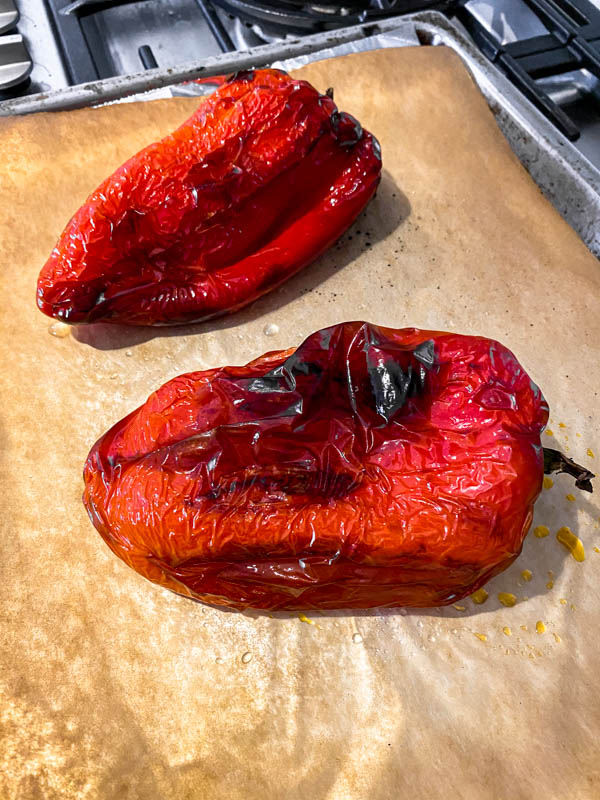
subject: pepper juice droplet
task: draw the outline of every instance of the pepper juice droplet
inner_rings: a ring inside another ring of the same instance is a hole
[[[70,331],[70,326],[64,323],[60,322],[56,322],[51,324],[48,328],[48,332],[53,336],[59,338],[64,338],[69,335]]]
[[[587,455],[588,457],[593,459],[595,456],[593,450],[590,448],[588,448],[587,451]]]
[[[545,431],[545,433],[546,435],[551,437],[555,435],[554,434],[552,430],[549,429]]]
[[[246,664],[250,662],[252,658],[252,654],[250,652],[246,652],[242,655],[241,659],[242,663]]]
[[[299,614],[299,620],[304,623],[311,625],[315,625],[316,623],[305,615],[306,614],[300,613]]]
[[[512,634],[510,627],[504,627],[503,629],[503,633],[507,636],[511,636]]]
[[[474,635],[477,638],[481,641],[483,642],[487,641],[487,637],[488,638],[486,634],[482,633],[475,632]]]
[[[532,572],[528,569],[524,569],[521,573],[521,577],[527,582],[531,581],[532,577]]]
[[[359,644],[363,642],[363,638],[360,633],[357,632],[352,635],[352,640],[355,644]]]
[[[265,336],[269,336],[276,335],[280,330],[278,324],[270,323],[265,326],[263,330]]]
[[[546,489],[551,489],[554,484],[554,483],[553,479],[548,476],[544,476],[543,481],[543,488]]]
[[[557,540],[568,550],[576,561],[581,562],[585,561],[585,553],[583,544],[581,541],[568,527],[564,526],[559,529],[556,535]]]
[[[576,497],[572,494],[570,493],[566,495],[566,499],[570,502],[575,502]]]
[[[476,604],[480,605],[486,602],[488,598],[488,593],[485,589],[481,588],[474,592],[471,596],[472,601]]]
[[[547,526],[543,525],[538,525],[534,530],[534,536],[537,538],[544,538],[548,536],[550,532]]]
[[[517,602],[517,598],[514,594],[502,592],[498,594],[498,599],[501,604],[506,607],[511,607],[515,606]]]

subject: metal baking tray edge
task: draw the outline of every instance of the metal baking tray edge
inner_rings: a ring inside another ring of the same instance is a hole
[[[596,256],[600,256],[600,172],[525,98],[515,89],[508,79],[479,52],[474,44],[451,22],[439,12],[422,12],[415,14],[261,46],[247,51],[225,54],[173,68],[159,68],[128,76],[121,76],[65,88],[56,91],[7,100],[0,103],[0,116],[6,116],[87,107],[193,80],[265,65],[312,53],[318,60],[319,51],[397,31],[410,25],[423,45],[447,45],[456,51],[472,74],[512,149],[545,195]]]

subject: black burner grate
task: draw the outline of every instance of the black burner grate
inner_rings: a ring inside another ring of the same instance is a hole
[[[449,11],[455,4],[455,0],[450,0],[446,2],[421,0],[384,0],[337,2],[333,0],[324,0],[320,2],[306,2],[302,0],[212,0],[212,2],[230,14],[250,23],[264,24],[283,33],[288,32],[309,34],[395,16],[425,10]]]
[[[524,0],[529,8],[537,15],[550,33],[501,45],[468,10],[463,0],[455,13],[485,55],[502,69],[511,80],[570,140],[575,141],[580,135],[579,128],[563,109],[557,105],[536,81],[541,78],[585,69],[600,79],[600,10],[588,0]]]

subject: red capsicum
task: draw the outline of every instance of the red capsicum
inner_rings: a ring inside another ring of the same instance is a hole
[[[103,182],[71,219],[38,277],[37,304],[46,315],[72,323],[103,321],[143,325],[175,324],[203,320],[238,309],[282,283],[329,248],[352,223],[371,198],[380,179],[381,159],[378,142],[352,116],[338,111],[331,96],[321,94],[309,84],[275,69],[238,73],[223,83],[178,130],[138,153]]]
[[[113,552],[146,578],[191,598],[237,608],[290,609],[390,606],[436,606],[457,601],[509,566],[520,552],[542,484],[544,470],[565,470],[576,476],[579,487],[591,491],[590,474],[555,451],[543,452],[540,436],[549,414],[542,394],[507,347],[486,338],[411,329],[394,330],[353,321],[313,333],[296,349],[269,353],[243,367],[229,367],[185,374],[168,382],[95,444],[85,464],[85,504],[92,521]]]

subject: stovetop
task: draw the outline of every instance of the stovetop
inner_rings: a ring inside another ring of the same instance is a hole
[[[0,91],[0,98],[43,92],[118,75],[128,75],[156,67],[166,68],[200,60],[228,51],[247,50],[258,45],[422,9],[436,9],[459,21],[485,55],[506,73],[516,85],[567,136],[590,161],[600,167],[600,12],[590,0],[452,0],[429,2],[422,0],[315,0],[107,0],[0,0],[0,84],[8,75],[5,61],[17,60],[22,71],[27,69],[27,49],[31,60],[30,74],[26,83]],[[16,1],[20,15],[15,28],[9,25]],[[15,40],[22,40],[2,49],[8,38]],[[3,20],[8,20],[9,29],[2,32]]]

